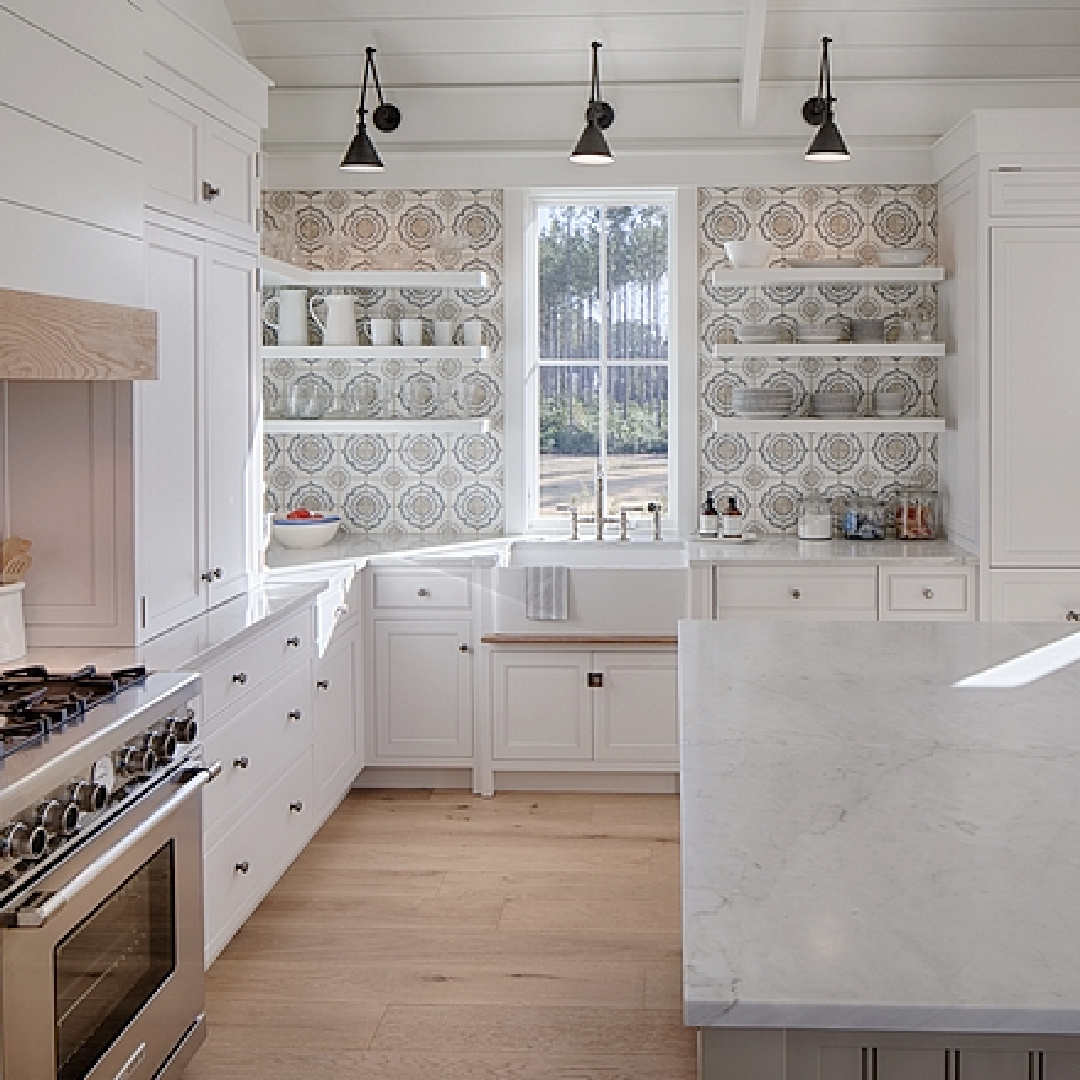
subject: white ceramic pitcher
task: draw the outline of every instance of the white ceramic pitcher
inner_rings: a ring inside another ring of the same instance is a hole
[[[307,290],[298,288],[280,288],[278,292],[265,300],[263,306],[263,322],[276,331],[278,344],[282,346],[306,346],[308,342],[308,313]],[[273,320],[267,311],[273,306],[277,308],[277,321]]]
[[[357,332],[355,299],[352,294],[329,294],[312,296],[309,306],[312,317],[322,332],[322,344],[330,346],[356,346],[358,339]],[[316,307],[321,304],[325,307],[325,320],[320,318]]]

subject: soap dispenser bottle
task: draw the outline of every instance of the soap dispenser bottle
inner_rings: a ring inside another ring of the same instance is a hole
[[[744,516],[738,507],[734,496],[729,496],[727,505],[721,513],[721,536],[725,539],[742,539]]]
[[[719,533],[719,515],[716,508],[711,491],[707,491],[700,511],[699,524],[699,534],[706,538],[716,538]]]

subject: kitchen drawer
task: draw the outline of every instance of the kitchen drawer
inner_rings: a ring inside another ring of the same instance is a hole
[[[1080,570],[1012,570],[1008,571],[990,571],[991,619],[998,621],[1080,622]]]
[[[258,688],[266,679],[283,673],[285,667],[293,665],[307,667],[312,655],[312,613],[309,607],[276,624],[274,628],[239,646],[224,658],[203,671],[204,703],[208,734],[213,728],[215,715],[226,707],[254,699]]]
[[[311,675],[308,665],[303,665],[270,688],[205,740],[205,760],[221,762],[223,770],[219,778],[206,788],[203,807],[203,828],[205,847],[210,848],[226,833],[242,811],[259,793],[286,762],[298,759],[312,742],[314,728],[311,695]]]
[[[204,857],[205,926],[206,960],[212,961],[307,842],[313,827],[313,756],[311,747],[267,789],[263,796]]]
[[[937,570],[913,572],[907,569],[892,569],[884,567],[880,569],[880,618],[884,621],[931,619],[942,620],[969,620],[975,618],[974,599],[974,577],[970,570]]]
[[[471,606],[471,573],[435,570],[401,572],[378,570],[373,572],[372,591],[374,608],[378,610],[393,609],[428,610],[468,610]]]
[[[719,619],[802,619],[875,620],[877,616],[877,567],[850,568],[796,567],[716,567],[715,617]]]
[[[1063,215],[1080,215],[1080,169],[1033,169],[992,172],[990,176],[991,198],[991,215],[998,216],[1033,218],[1057,218]]]

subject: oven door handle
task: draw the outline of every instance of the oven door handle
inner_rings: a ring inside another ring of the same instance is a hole
[[[189,799],[220,774],[223,768],[220,761],[186,774],[181,787],[170,798],[134,829],[40,904],[3,913],[2,925],[20,928],[41,928],[78,894],[123,858],[148,835],[175,812]]]

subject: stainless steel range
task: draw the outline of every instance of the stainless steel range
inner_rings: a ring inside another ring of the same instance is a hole
[[[192,674],[147,674],[140,667],[103,675],[92,668],[56,676],[39,667],[0,675],[0,1080],[174,1080],[205,1038],[202,903],[201,789],[221,768],[202,764],[195,716],[201,680]]]

